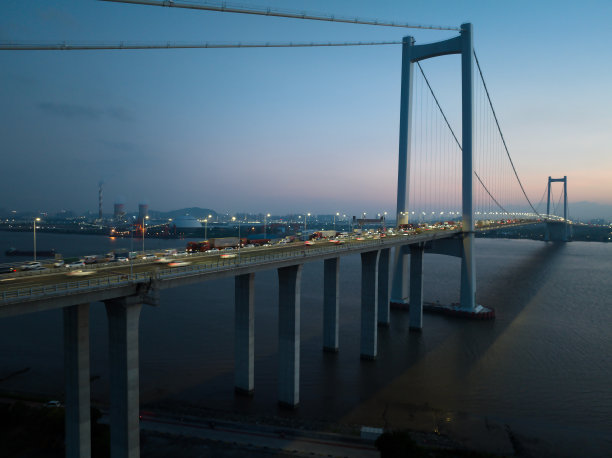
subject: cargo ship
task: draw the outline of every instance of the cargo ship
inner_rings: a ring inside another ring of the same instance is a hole
[[[35,255],[33,250],[19,250],[13,247],[12,247],[5,251],[5,256],[25,256],[23,257],[31,256]],[[51,250],[36,250],[36,256],[45,257],[51,257],[55,256],[55,250],[53,249]]]

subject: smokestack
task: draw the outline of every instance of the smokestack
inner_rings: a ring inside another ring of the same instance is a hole
[[[99,220],[102,220],[102,213],[103,193],[103,181],[100,181],[99,184]]]

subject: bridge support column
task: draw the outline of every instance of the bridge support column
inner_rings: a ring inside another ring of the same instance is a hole
[[[295,265],[278,269],[279,285],[279,402],[281,406],[293,409],[297,407],[299,402],[300,354],[300,302],[302,265]]]
[[[420,243],[410,245],[410,296],[409,319],[409,330],[421,331],[423,318],[423,263],[424,245]]]
[[[139,317],[141,309],[140,297],[131,298],[127,297],[105,302],[109,325],[110,386],[110,415],[111,457],[139,458],[139,353],[138,339]]]
[[[254,273],[239,275],[235,277],[235,390],[239,393],[251,395],[254,390]]]
[[[324,259],[324,302],[323,325],[323,350],[330,352],[337,352],[339,348],[339,258]]]
[[[408,297],[408,287],[407,274],[409,270],[409,260],[406,246],[401,246],[395,247],[393,276],[391,296],[391,302],[398,304],[405,304]]]
[[[89,330],[89,303],[63,308],[64,340],[65,398],[65,434],[66,458],[91,457],[90,390],[90,353]]]
[[[377,353],[377,331],[378,269],[378,263],[380,254],[380,250],[361,253],[361,267],[362,271],[361,280],[361,359],[370,360],[376,359]]]
[[[462,100],[462,223],[463,249],[461,265],[461,281],[460,304],[462,310],[466,312],[473,312],[476,306],[475,297],[476,282],[475,277],[475,266],[473,252],[474,231],[473,212],[473,177],[474,173],[473,160],[473,37],[471,24],[461,24],[461,31]]]
[[[390,280],[389,269],[390,247],[380,250],[378,270],[378,326],[389,326],[390,322],[389,297],[389,292]]]

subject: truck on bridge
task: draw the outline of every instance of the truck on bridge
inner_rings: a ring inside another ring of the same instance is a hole
[[[204,241],[196,242],[188,242],[186,248],[186,252],[204,252],[214,248],[219,249],[231,247],[238,247],[239,243],[242,246],[246,245],[249,241],[245,238],[231,237],[225,237],[221,238],[212,238]]]

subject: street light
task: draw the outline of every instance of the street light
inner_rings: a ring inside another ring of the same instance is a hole
[[[238,261],[240,264],[240,250],[241,246],[240,229],[241,223],[239,219],[238,221]],[[234,215],[232,218],[232,221],[236,222],[236,218]]]
[[[271,216],[270,213],[268,213],[264,215],[264,237],[262,238],[266,239],[267,237],[267,217],[269,217]]]
[[[311,216],[311,213],[307,213],[307,215],[305,215],[304,226],[304,231],[306,231],[307,225],[307,217]]]
[[[133,242],[134,222],[135,216],[132,216],[132,220],[130,224],[130,232],[131,236],[130,245],[130,251],[128,255],[128,257],[130,264],[130,278],[132,277],[133,271],[133,259],[132,261],[133,255],[132,257],[133,249]]]
[[[204,220],[205,224],[205,240],[207,240],[207,225],[208,219],[206,219]]]
[[[143,220],[142,225],[142,247],[143,257],[145,253],[145,245],[146,225],[146,220],[150,219],[149,218],[148,214]]]
[[[334,224],[333,226],[335,232],[336,230],[336,219],[337,215],[338,217],[340,216],[339,212],[336,212],[334,216]]]
[[[38,218],[35,218],[33,226],[33,249],[34,247],[33,256],[33,260],[36,261],[36,251],[37,253],[36,244],[36,223],[40,221],[41,220],[40,217],[36,217]]]

